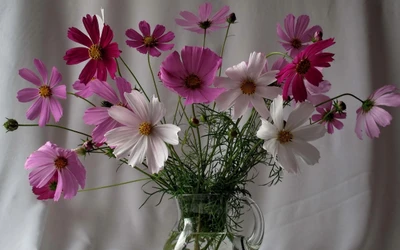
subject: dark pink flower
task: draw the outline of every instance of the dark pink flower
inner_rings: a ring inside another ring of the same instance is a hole
[[[47,184],[42,187],[38,188],[39,187],[33,187],[32,190],[33,193],[38,196],[37,199],[39,200],[43,200],[52,199],[54,198],[57,187],[58,181],[58,172],[55,172],[53,176],[48,182]]]
[[[133,29],[128,29],[126,32],[126,36],[132,40],[126,40],[126,44],[131,47],[137,49],[141,53],[145,54],[149,53],[152,57],[159,57],[161,54],[160,50],[163,51],[171,50],[174,46],[174,44],[166,44],[172,41],[175,37],[174,33],[170,31],[164,34],[166,28],[162,25],[156,25],[156,26],[152,34],[151,32],[150,25],[145,21],[141,21],[139,24],[139,28],[143,35],[141,35]]]
[[[40,114],[39,121],[39,126],[44,126],[50,121],[50,112],[53,116],[55,121],[58,122],[63,114],[62,104],[55,98],[66,99],[66,86],[62,85],[56,86],[62,81],[62,76],[54,66],[52,69],[50,79],[48,79],[48,73],[46,68],[42,61],[34,58],[34,63],[41,76],[42,80],[33,72],[26,68],[19,69],[19,74],[21,77],[37,86],[37,88],[26,88],[17,92],[17,99],[21,102],[28,102],[36,100],[31,106],[26,113],[27,119],[32,120],[36,119]]]
[[[216,72],[221,65],[222,60],[219,56],[208,48],[185,46],[181,52],[181,56],[176,50],[164,60],[160,68],[160,77],[164,85],[171,90],[183,97],[186,98],[185,105],[196,103],[208,103],[213,101],[225,90],[222,88],[212,88],[210,87],[214,81]]]
[[[65,54],[64,59],[68,65],[74,65],[90,59],[89,61],[83,69],[79,76],[79,80],[85,83],[89,82],[97,72],[97,79],[104,81],[107,79],[107,70],[112,78],[114,78],[117,67],[115,60],[120,54],[117,43],[111,42],[113,38],[113,32],[109,25],[104,24],[101,34],[100,33],[98,21],[96,16],[87,15],[86,17],[83,17],[83,23],[87,32],[89,37],[83,33],[78,29],[74,27],[69,28],[68,33],[68,38],[85,46],[86,47],[78,47],[70,49]]]
[[[357,115],[355,131],[359,139],[362,139],[362,133],[365,128],[366,135],[371,138],[379,137],[380,131],[378,125],[384,127],[390,124],[392,117],[389,113],[379,106],[400,107],[400,95],[399,90],[396,86],[390,85],[386,85],[373,92],[363,103],[361,107],[357,109]]]
[[[86,171],[76,154],[75,151],[61,148],[50,142],[47,143],[31,154],[25,162],[25,169],[32,170],[29,175],[29,181],[31,186],[34,187],[33,192],[40,195],[47,196],[51,195],[48,189],[46,192],[46,187],[50,189],[51,182],[57,173],[57,181],[53,200],[58,201],[62,193],[64,193],[64,199],[72,199],[77,193],[79,186],[84,189],[86,176]],[[44,187],[45,189],[40,189]]]
[[[347,115],[345,112],[338,112],[332,104],[332,102],[328,102],[326,107],[325,108],[321,107],[317,107],[316,110],[319,114],[314,114],[311,118],[313,122],[321,121],[318,123],[322,124],[326,124],[327,128],[327,132],[332,135],[334,131],[334,127],[340,131],[343,127],[343,123],[338,119],[345,119]]]
[[[292,88],[293,98],[298,102],[303,102],[307,97],[307,91],[305,86],[304,79],[317,87],[323,79],[323,75],[317,67],[330,67],[330,64],[333,60],[333,53],[321,52],[325,49],[331,46],[335,43],[333,39],[324,40],[310,45],[296,56],[291,63],[285,66],[277,75],[278,82],[284,82],[283,95],[284,99],[288,100],[288,92],[290,85]]]
[[[292,57],[296,56],[299,52],[305,49],[314,38],[315,32],[322,31],[321,27],[317,25],[307,29],[310,19],[308,15],[302,15],[297,18],[297,22],[295,22],[295,16],[292,14],[290,14],[285,17],[284,24],[286,33],[285,33],[278,22],[277,27],[277,33],[279,37],[284,41],[280,42],[285,49],[289,54]]]
[[[121,77],[115,77],[116,84],[119,94],[119,98],[115,91],[108,83],[97,80],[93,82],[91,88],[93,92],[102,98],[106,100],[101,107],[96,107],[90,108],[86,110],[83,118],[84,122],[89,125],[94,125],[96,126],[92,132],[92,137],[93,141],[98,145],[103,144],[106,140],[104,134],[114,128],[122,126],[121,124],[109,116],[108,111],[110,107],[115,105],[120,106],[127,108],[128,107],[127,102],[124,96],[124,92],[130,93],[132,89],[131,84]]]
[[[202,34],[206,31],[208,33],[226,27],[226,24],[229,10],[229,6],[225,6],[211,17],[212,9],[212,3],[205,3],[200,5],[198,11],[200,16],[196,16],[194,13],[187,11],[181,11],[180,14],[183,18],[183,19],[176,18],[175,20],[178,25],[185,27],[186,30],[192,31],[197,33]]]

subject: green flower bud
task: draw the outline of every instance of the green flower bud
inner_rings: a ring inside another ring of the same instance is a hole
[[[237,19],[235,13],[231,13],[227,18],[227,22],[230,24],[234,24],[235,23]]]
[[[17,130],[19,125],[18,122],[14,119],[5,118],[8,120],[3,124],[4,128],[8,131],[6,132],[13,131]]]
[[[83,147],[79,147],[73,150],[77,153],[77,154],[82,156],[86,156],[87,152],[87,150]]]

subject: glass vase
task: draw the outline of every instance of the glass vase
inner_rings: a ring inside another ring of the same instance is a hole
[[[262,213],[256,203],[250,197],[242,197],[239,201],[250,207],[254,217],[254,224],[253,231],[249,237],[245,237],[231,232],[228,228],[230,208],[228,206],[229,196],[218,194],[187,194],[176,197],[176,201],[178,210],[178,219],[170,234],[168,239],[164,246],[163,250],[255,250],[260,248],[263,239],[264,231],[264,221]]]

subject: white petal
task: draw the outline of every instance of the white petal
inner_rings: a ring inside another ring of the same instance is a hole
[[[136,144],[132,147],[130,151],[129,150],[128,164],[133,167],[137,165],[142,163],[145,157],[146,151],[147,153],[148,141],[148,136],[141,136]]]
[[[266,86],[273,83],[273,82],[277,81],[276,76],[279,71],[277,70],[272,70],[274,71],[269,71],[261,75],[257,80],[257,85],[261,85]]]
[[[266,119],[270,116],[270,114],[265,103],[263,98],[261,97],[256,96],[252,96],[252,97],[250,101],[260,116]]]
[[[258,79],[265,65],[266,61],[266,60],[265,56],[261,53],[258,53],[254,52],[250,54],[247,69],[247,75],[253,79]]]
[[[235,104],[234,105],[232,118],[235,120],[242,116],[248,108],[250,100],[250,97],[247,95],[240,95],[236,100]]]
[[[276,157],[276,156],[278,152],[279,143],[278,143],[277,139],[274,138],[264,142],[263,147],[264,149],[274,157]]]
[[[240,87],[240,81],[229,79],[231,78],[225,77],[215,77],[214,84],[215,87],[220,88],[224,88],[228,90],[229,89],[235,89]]]
[[[228,109],[234,104],[236,100],[242,93],[240,89],[231,89],[233,90],[229,90],[219,95],[215,101],[217,106],[217,109],[221,111],[224,111]]]
[[[126,126],[133,127],[138,127],[141,121],[139,117],[131,111],[129,109],[119,106],[112,106],[108,111],[109,116],[118,122]]]
[[[296,160],[295,156],[291,149],[285,145],[279,144],[278,149],[277,161],[281,166],[283,168],[290,173],[297,173],[299,169],[298,164]]]
[[[174,145],[178,145],[179,143],[179,137],[177,134],[177,133],[182,130],[177,126],[172,124],[163,124],[153,127],[152,136],[158,137],[163,141],[169,144]]]
[[[163,167],[165,162],[168,158],[168,149],[166,145],[160,138],[155,136],[151,136],[148,140],[148,146],[146,156],[146,161],[149,168],[152,173],[158,173]]]
[[[308,164],[308,165],[312,165],[317,164],[320,158],[320,153],[316,147],[307,142],[306,142],[299,140],[295,140],[295,139],[291,141],[293,142],[288,143],[287,147],[291,149],[293,153],[297,155],[304,160],[304,162]]]
[[[270,109],[271,117],[275,125],[279,131],[283,129],[283,99],[281,95],[278,95],[273,101],[270,107]]]
[[[282,89],[279,87],[266,86],[262,86],[258,85],[256,88],[255,94],[261,96],[261,97],[266,98],[271,100],[275,99],[278,95],[282,95]]]
[[[107,144],[112,147],[115,147],[113,152],[116,157],[121,158],[126,157],[129,150],[131,150],[138,141],[141,135],[140,135],[138,131],[135,131],[128,127],[120,127],[111,130],[106,133],[105,136],[107,140]]]
[[[324,136],[326,132],[326,129],[324,125],[320,124],[311,124],[313,125],[302,126],[304,127],[299,127],[291,131],[292,134],[295,139],[300,139],[306,141],[312,141],[320,138]]]
[[[246,62],[242,62],[237,65],[231,67],[226,70],[225,73],[230,79],[240,82],[245,78],[247,77],[247,66]]]
[[[314,106],[310,103],[304,102],[299,104],[290,114],[287,121],[286,125],[285,130],[291,131],[295,129],[305,123],[310,117],[310,116],[315,110]]]
[[[258,131],[257,132],[256,136],[261,139],[265,140],[269,140],[273,138],[277,138],[278,133],[278,129],[276,127],[266,120],[262,118],[261,119],[262,123]],[[266,147],[265,149],[267,150]]]
[[[149,113],[150,117],[150,123],[153,125],[157,124],[165,115],[166,114],[166,110],[164,106],[158,99],[158,98],[153,95],[152,102],[151,100]]]
[[[130,93],[125,92],[124,95],[127,102],[135,114],[137,114],[141,121],[150,121],[149,112],[149,103],[143,95],[138,91],[133,91]]]

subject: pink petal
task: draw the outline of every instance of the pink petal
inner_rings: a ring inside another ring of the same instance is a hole
[[[379,107],[374,106],[367,114],[372,116],[374,121],[380,125],[380,126],[385,127],[389,125],[391,123],[392,117],[387,111]]]
[[[230,10],[229,6],[223,6],[219,11],[215,13],[211,19],[214,22],[212,23],[217,23],[226,22],[226,19],[228,15],[229,10]]]
[[[341,130],[344,126],[342,122],[338,120],[334,119],[332,122],[332,123],[335,127],[336,129]]]
[[[383,95],[388,93],[397,91],[397,87],[393,85],[386,85],[378,89],[371,95],[370,95],[369,99],[374,100],[378,99],[380,97]]]
[[[312,84],[318,86],[318,84],[322,81],[323,77],[322,73],[314,67],[310,67],[307,73],[304,75],[307,80]]]
[[[83,17],[83,21],[82,19],[85,28],[89,35],[89,36],[93,42],[93,44],[98,44],[99,42],[99,37],[100,35],[98,22],[96,16],[93,16],[93,19],[89,14],[85,16],[87,17]]]
[[[67,167],[74,176],[76,180],[77,180],[79,185],[83,188],[85,187],[86,175],[86,171],[84,167],[77,156],[75,152],[72,152],[71,156],[68,159],[68,165]]]
[[[138,51],[143,54],[147,54],[149,52],[150,48],[151,47],[147,47],[144,46],[136,48],[137,50]]]
[[[366,133],[370,138],[378,138],[380,133],[379,127],[371,114],[370,116],[368,112],[365,117]]]
[[[88,49],[86,48],[80,47],[76,47],[78,48],[72,48],[66,51],[66,53],[63,59],[66,60],[67,65],[72,65],[80,63],[90,58],[89,56]]]
[[[385,94],[379,97],[374,101],[375,105],[381,105],[393,107],[399,107],[400,105],[400,94],[398,93],[388,93],[390,94]]]
[[[66,86],[64,85],[61,85],[57,86],[51,89],[52,93],[52,95],[61,99],[66,99],[67,95]]]
[[[329,122],[327,124],[327,131],[329,134],[333,134],[334,131],[333,124]]]
[[[91,84],[91,89],[93,92],[94,93],[113,104],[117,104],[119,103],[119,99],[116,94],[115,90],[106,82],[97,80],[94,80]]]
[[[310,19],[309,16],[305,15],[302,15],[297,18],[297,20],[295,30],[295,34],[293,35],[297,38],[300,38],[303,34],[307,27],[308,27]]]
[[[55,122],[58,122],[62,116],[63,114],[63,110],[59,101],[53,98],[48,98],[49,100],[50,110],[54,118]]]
[[[101,36],[100,41],[100,47],[102,48],[106,48],[111,42],[113,38],[113,32],[110,27],[109,25],[104,25]]]
[[[47,83],[47,78],[48,76],[46,67],[43,63],[43,62],[37,59],[34,59],[34,63],[37,69],[41,75],[43,80],[43,83]]]
[[[39,115],[41,111],[42,106],[43,98],[38,98],[30,107],[27,111],[26,113],[26,117],[27,119],[32,120],[36,119]]]
[[[54,200],[57,201],[58,201],[61,196],[61,195],[63,188],[63,182],[62,178],[61,173],[62,172],[58,171],[58,177],[57,186],[54,196]]]
[[[61,75],[56,67],[53,67],[52,69],[51,76],[49,81],[49,85],[51,89],[52,88],[57,85],[57,84],[61,82],[62,78],[62,75]]]
[[[155,39],[157,39],[164,33],[166,29],[165,30],[165,26],[157,24],[156,27],[155,27],[153,32],[152,35]]]
[[[63,180],[62,179],[63,185],[64,199],[70,199],[76,196],[78,189],[78,185],[77,181],[73,175],[68,168],[64,168],[61,175]]]
[[[187,22],[191,25],[188,25],[186,26],[197,25],[198,22],[200,22],[199,16],[198,18],[194,13],[187,11],[181,11],[180,14],[183,18],[187,20]],[[181,20],[183,19],[178,19]]]
[[[78,29],[74,27],[72,27],[68,29],[68,33],[67,35],[70,40],[71,38],[71,40],[86,46],[89,47],[92,45],[92,42],[89,37],[82,32]]]
[[[32,83],[37,86],[41,86],[42,84],[41,80],[39,78],[35,73],[30,70],[26,68],[23,68],[19,70],[19,75],[26,80]]]
[[[281,26],[278,22],[277,27],[277,33],[278,37],[285,41],[289,43],[291,42],[291,40],[286,34],[281,27]]]
[[[119,92],[120,99],[121,99],[123,103],[126,103],[126,100],[124,95],[125,91],[126,93],[130,93],[132,91],[132,87],[130,83],[125,79],[121,77],[116,77],[115,81],[116,83],[117,88]]]
[[[294,15],[290,14],[288,14],[285,18],[284,23],[285,29],[287,33],[289,38],[291,38],[291,39],[295,37],[295,32],[294,27],[295,23],[295,19]]]
[[[97,61],[95,60],[90,60],[85,66],[79,76],[79,78],[82,82],[87,83],[91,80],[94,75],[95,75],[97,67]]]
[[[97,64],[97,68],[96,75],[97,73],[97,78],[102,81],[106,81],[107,79],[107,69],[104,63],[106,61],[104,60],[98,60]]]
[[[50,103],[49,98],[39,98],[43,100],[42,102],[40,114],[39,121],[38,123],[40,127],[42,127],[46,125],[49,122],[50,118]]]
[[[285,67],[288,63],[288,61],[287,60],[283,58],[279,58],[279,59],[275,61],[271,68],[271,70],[280,70]]]
[[[121,52],[118,47],[118,44],[114,42],[112,43],[110,43],[107,47],[103,48],[103,60],[105,60],[119,57],[121,53]]]
[[[96,143],[102,144],[103,143],[107,140],[106,139],[104,136],[107,132],[117,127],[121,126],[119,123],[110,117],[108,117],[104,122],[96,126],[96,127],[92,132],[93,141]]]
[[[315,33],[318,31],[322,31],[322,28],[320,26],[316,25],[307,30],[299,37],[302,42],[304,43],[312,41],[313,38]]]
[[[164,51],[171,50],[174,46],[174,44],[159,44],[155,47],[158,49]]]
[[[176,24],[177,24],[184,27],[189,27],[194,26],[196,27],[198,25],[197,22],[192,22],[182,19],[176,18],[175,20]],[[198,29],[202,30],[201,28],[197,27]]]
[[[151,47],[149,50],[149,54],[154,57],[159,57],[161,54],[161,52],[156,49],[157,48]]]
[[[115,60],[110,58],[109,59],[105,59],[103,60],[108,72],[112,79],[116,78],[115,77],[115,73],[117,72],[117,65]]]
[[[45,166],[39,167],[38,168],[34,168],[29,174],[29,181],[31,186],[38,187],[38,188],[42,187],[46,184],[47,184],[49,180],[53,177],[54,173],[56,170],[53,166],[49,165]]]
[[[144,21],[140,21],[139,24],[139,28],[142,33],[145,37],[148,36],[152,35],[151,34],[150,30],[150,26],[148,22],[147,24],[147,22],[143,20]]]
[[[128,29],[127,31],[126,29],[125,35],[129,38],[133,40],[142,41],[143,41],[143,36],[138,33],[138,32],[133,29]]]
[[[135,48],[142,46],[144,46],[144,45],[143,41],[138,41],[126,40],[126,44],[130,47]]]
[[[212,11],[212,7],[211,3],[206,2],[206,3],[203,4],[199,6],[199,16],[201,21],[204,21],[208,19],[209,18]]]
[[[39,97],[39,90],[36,88],[25,88],[17,92],[17,98],[19,102],[29,102]]]
[[[303,78],[298,74],[296,74],[293,79],[292,82],[292,86],[293,96],[297,103],[298,102],[303,102],[307,97],[307,92],[305,87],[304,84]],[[285,84],[286,86],[286,83]]]
[[[361,141],[362,139],[362,133],[364,129],[365,123],[365,114],[362,113],[361,108],[360,107],[357,111],[357,116],[356,121],[355,132],[357,136]]]
[[[319,114],[316,114],[312,115],[311,119],[313,122],[320,121],[323,117],[323,115]]]
[[[108,111],[109,108],[103,107],[94,107],[86,110],[83,117],[83,121],[88,125],[98,125],[103,122],[107,119],[109,118]]]
[[[172,41],[175,37],[174,33],[170,31],[168,32],[162,36],[157,39],[158,42],[161,43],[166,43]]]

